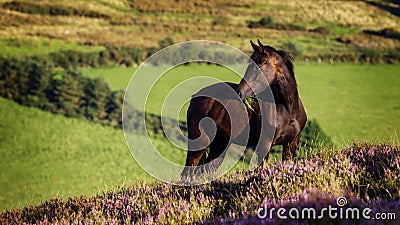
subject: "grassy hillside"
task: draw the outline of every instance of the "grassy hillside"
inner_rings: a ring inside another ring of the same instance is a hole
[[[121,186],[131,185],[141,180],[153,180],[136,162],[132,156],[126,144],[122,130],[81,119],[71,118],[42,111],[38,109],[22,106],[12,101],[0,97],[0,159],[0,202],[0,211],[13,208],[36,204],[54,197],[65,199],[77,195],[92,195]],[[164,137],[151,137],[152,144],[166,159],[183,166],[186,158],[186,152],[169,143]],[[147,138],[142,134],[134,134],[135,146],[143,146]],[[242,161],[237,164],[238,168],[244,165]],[[141,151],[145,152],[150,150],[142,147]]]
[[[350,65],[303,65],[297,67],[299,91],[307,111],[310,117],[317,118],[321,125],[334,139],[337,143],[341,143],[350,144],[354,141],[366,141],[383,142],[393,138],[400,138],[399,130],[400,126],[400,88],[399,65],[376,65],[372,66],[364,65]]]
[[[322,1],[317,3],[312,0],[281,1],[275,0],[262,1],[244,0],[235,2],[220,0],[207,2],[194,0],[186,1],[127,1],[123,0],[103,1],[93,0],[69,2],[65,1],[0,0],[0,7],[0,45],[3,54],[10,55],[23,53],[30,54],[45,54],[51,51],[74,49],[89,51],[97,51],[105,46],[128,47],[141,49],[158,46],[159,41],[169,37],[176,42],[199,39],[215,40],[227,43],[245,51],[250,51],[248,40],[260,38],[270,45],[289,48],[302,57],[318,58],[345,57],[357,60],[358,53],[369,54],[397,54],[400,45],[399,34],[400,30],[399,5],[388,1]]]
[[[46,199],[53,197],[67,198],[74,195],[90,195],[122,185],[132,183],[147,176],[135,162],[126,146],[122,131],[83,120],[66,118],[60,115],[56,115],[33,108],[24,107],[0,97],[0,156],[1,160],[0,165],[0,210],[2,211],[6,208],[19,207],[30,204],[35,204]]]
[[[325,131],[340,145],[350,144],[355,140],[362,141],[367,140],[381,142],[394,138],[399,138],[400,116],[400,100],[400,78],[399,74],[400,65],[348,65],[344,64],[328,65],[298,63],[295,68],[299,91],[309,117],[317,119]],[[238,76],[230,70],[217,66],[192,65],[178,67],[171,70],[158,82],[149,98],[147,109],[152,113],[159,115],[161,111],[162,102],[168,92],[180,82],[191,77],[200,76],[212,76],[224,81],[238,82]],[[119,68],[114,67],[110,68],[83,69],[84,74],[92,77],[103,76],[114,89],[125,88],[135,70],[131,68]],[[185,120],[186,108],[182,108],[180,120]]]
[[[53,199],[40,205],[13,210],[0,214],[0,223],[58,223],[62,224],[81,223],[154,224],[286,224],[289,220],[291,224],[398,224],[398,217],[400,213],[399,191],[400,179],[400,148],[390,145],[377,145],[364,143],[355,145],[341,150],[332,151],[324,150],[310,158],[289,162],[269,163],[253,172],[238,171],[209,184],[192,187],[186,187],[174,186],[157,182],[139,183],[130,187],[120,188],[90,197],[84,196],[65,200]],[[265,204],[270,209],[286,208],[282,215],[288,216],[289,209],[296,208],[300,213],[304,207],[315,209],[317,216],[323,215],[323,219],[312,219],[309,213],[304,215],[305,219],[284,220],[277,217],[277,212],[269,211],[266,218],[262,220],[256,216],[256,211]],[[347,214],[347,208],[355,208],[360,210],[359,219],[353,214]],[[361,213],[366,207],[370,207],[370,212],[363,215],[368,215],[371,219],[364,218]],[[339,205],[336,200],[340,197],[344,198],[346,204]],[[330,215],[325,211],[328,207],[334,209]],[[378,218],[378,213],[386,214]],[[339,213],[343,209],[343,214]]]
[[[322,127],[339,146],[348,145],[354,140],[381,143],[390,140],[398,145],[400,121],[400,64],[364,65],[335,63],[339,62],[400,62],[400,5],[398,1],[384,0],[357,1],[271,0],[264,1],[252,0],[230,1],[226,0],[204,1],[197,0],[181,1],[91,0],[63,1],[0,0],[0,54],[11,60],[26,60],[25,56],[41,57],[54,67],[54,74],[62,74],[62,70],[82,69],[85,75],[92,77],[104,76],[114,90],[125,88],[136,67],[123,68],[119,66],[138,64],[148,56],[167,44],[190,40],[203,39],[219,41],[232,45],[247,53],[251,52],[250,40],[262,39],[263,43],[292,51],[301,63],[295,65],[300,94],[310,118],[316,118]],[[19,105],[0,97],[0,211],[32,205],[38,205],[0,214],[0,224],[48,221],[69,223],[87,221],[101,223],[107,220],[128,223],[179,223],[212,222],[218,215],[221,223],[232,220],[253,224],[245,219],[255,218],[252,213],[267,197],[274,204],[283,204],[288,199],[303,199],[309,196],[329,201],[349,190],[355,202],[371,199],[385,199],[381,202],[367,202],[377,208],[393,200],[397,210],[399,195],[399,150],[395,145],[358,145],[338,151],[322,151],[317,157],[285,163],[272,163],[255,173],[240,172],[227,175],[214,183],[188,189],[156,183],[146,184],[138,180],[152,180],[135,162],[126,146],[122,130],[81,119],[71,118]],[[239,78],[223,67],[198,65],[174,68],[155,86],[147,105],[149,112],[159,115],[161,101],[173,86],[192,76],[209,75],[225,81],[237,82]],[[164,157],[182,165],[186,154],[158,136],[151,140]],[[307,193],[310,189],[324,190],[322,196]],[[145,141],[145,137],[137,133],[134,138],[139,144]],[[181,120],[185,117],[185,107],[180,113]],[[78,197],[68,198],[77,194],[94,197]],[[328,62],[324,64],[308,63],[309,61]],[[50,202],[38,204],[51,198]],[[93,68],[75,68],[80,66]]]

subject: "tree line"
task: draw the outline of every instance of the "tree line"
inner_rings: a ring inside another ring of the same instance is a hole
[[[55,64],[43,58],[38,57],[8,58],[0,56],[0,96],[13,100],[23,105],[37,107],[41,109],[72,117],[82,116],[88,119],[112,125],[120,125],[122,121],[122,108],[124,91],[112,91],[107,82],[102,78],[91,79],[74,70],[55,70]]]
[[[35,107],[58,114],[62,114],[68,117],[82,117],[86,119],[106,125],[122,128],[122,110],[124,99],[124,90],[113,91],[103,77],[94,78],[90,78],[83,75],[78,70],[62,69],[56,69],[57,64],[52,61],[45,58],[24,56],[26,57],[8,58],[0,55],[0,96],[17,102],[22,105]],[[129,121],[131,127],[137,132],[143,132],[147,130],[153,135],[164,135],[163,129],[177,129],[174,127],[162,127],[160,116],[149,114],[145,114],[139,111],[132,106],[125,104],[125,114],[124,120]],[[186,127],[184,122],[179,122],[180,126],[185,133]],[[169,124],[175,124],[171,118]],[[146,120],[146,127],[141,121]]]

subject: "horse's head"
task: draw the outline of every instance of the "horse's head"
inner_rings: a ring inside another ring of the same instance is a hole
[[[252,55],[251,54],[251,59],[244,76],[240,82],[237,91],[239,97],[243,100],[247,97],[261,92],[271,85],[275,83],[279,78],[284,76],[283,71],[280,64],[280,58],[279,54],[277,54],[275,49],[269,46],[263,46],[261,42],[258,40],[258,45],[254,44],[251,40],[250,42],[254,51]]]

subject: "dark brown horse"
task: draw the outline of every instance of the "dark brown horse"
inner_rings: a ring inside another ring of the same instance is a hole
[[[187,113],[188,137],[189,138],[188,151],[185,168],[181,175],[186,176],[190,168],[212,162],[216,169],[222,163],[228,146],[232,143],[249,146],[256,146],[263,150],[258,153],[258,161],[267,158],[271,147],[277,145],[283,145],[283,151],[282,156],[283,160],[288,160],[295,156],[300,134],[307,120],[306,114],[298,94],[291,54],[283,50],[278,50],[269,46],[263,46],[259,40],[257,45],[251,42],[254,52],[251,56],[251,61],[242,80],[239,84],[229,83],[219,83],[206,87],[192,97]],[[244,107],[243,101],[250,96],[263,94],[267,89],[271,93],[271,97],[258,98],[257,103],[252,107]],[[209,147],[209,153],[206,155],[206,147]],[[234,94],[229,94],[229,89],[233,90]],[[247,132],[247,136],[242,134]],[[203,120],[207,118],[212,120]]]

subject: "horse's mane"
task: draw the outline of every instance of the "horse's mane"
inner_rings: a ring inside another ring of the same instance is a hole
[[[265,46],[267,49],[276,53],[281,56],[289,71],[290,75],[294,78],[294,67],[293,62],[294,58],[292,54],[288,51],[284,50],[278,50],[273,47],[269,46]]]

